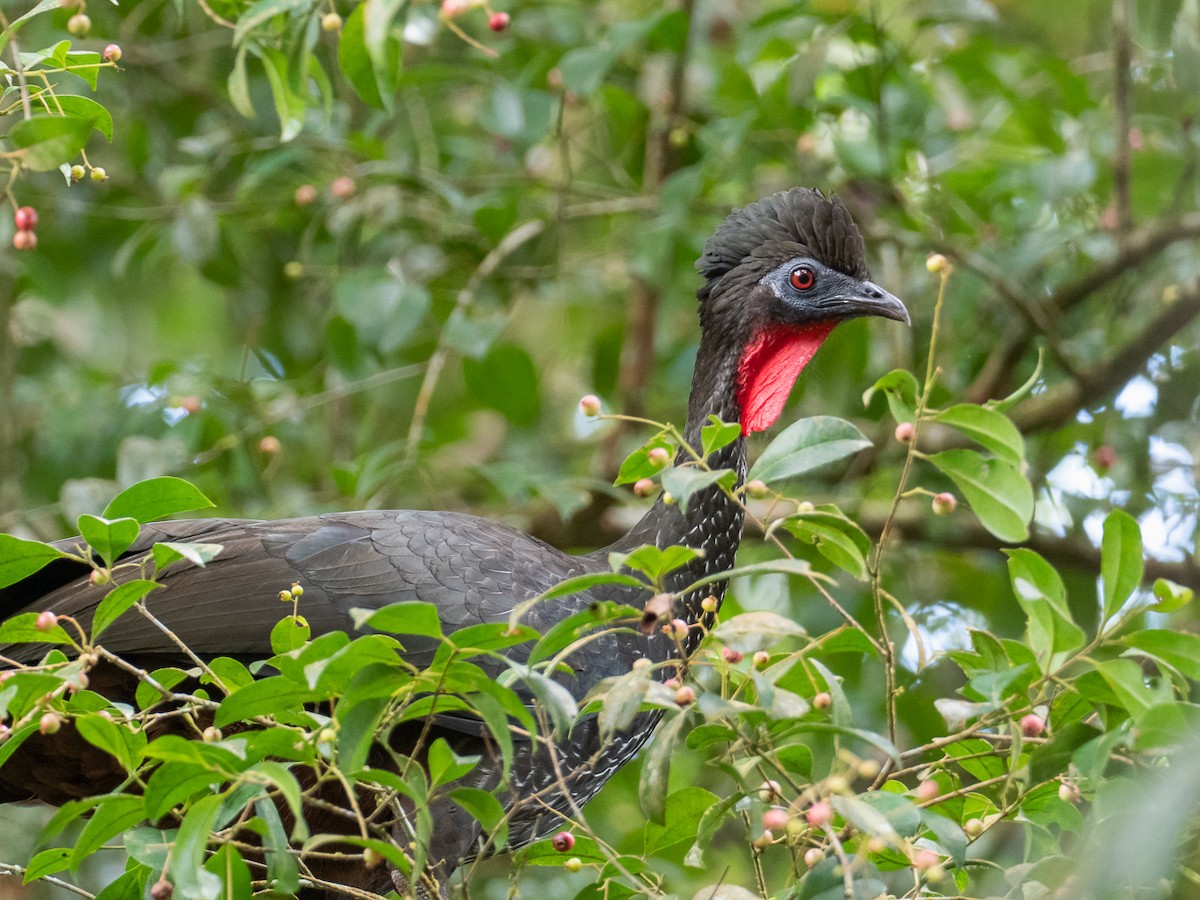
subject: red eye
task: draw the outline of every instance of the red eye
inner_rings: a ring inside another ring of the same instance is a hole
[[[816,280],[816,276],[813,270],[805,265],[792,270],[789,276],[789,280],[792,287],[800,291],[806,291],[812,288],[815,284]]]

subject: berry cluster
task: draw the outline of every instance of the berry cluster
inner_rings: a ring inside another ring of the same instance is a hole
[[[13,237],[13,247],[18,250],[32,250],[36,248],[38,239],[35,230],[38,220],[37,211],[31,206],[23,206],[16,209],[14,213],[14,223],[17,230]]]

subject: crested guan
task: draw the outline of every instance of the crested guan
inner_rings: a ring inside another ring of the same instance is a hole
[[[725,492],[714,486],[693,496],[686,512],[659,499],[629,533],[606,549],[573,557],[502,524],[456,512],[360,511],[278,521],[186,520],[147,525],[129,554],[143,554],[155,541],[203,541],[224,547],[206,567],[171,568],[164,577],[166,588],[147,598],[150,610],[199,656],[262,659],[272,656],[268,633],[281,616],[277,590],[295,581],[304,586],[302,610],[314,634],[354,629],[348,611],[415,599],[436,604],[445,634],[471,624],[504,621],[514,606],[573,576],[609,570],[609,554],[648,545],[687,545],[704,554],[667,577],[666,591],[676,594],[673,614],[695,625],[707,616],[700,603],[710,594],[721,600],[724,581],[687,593],[682,590],[699,578],[731,569],[740,539],[744,510]],[[746,473],[745,435],[767,428],[778,418],[795,379],[837,323],[857,316],[878,316],[908,322],[902,303],[869,281],[862,237],[842,202],[810,189],[792,188],[731,213],[705,245],[696,267],[705,281],[698,291],[701,336],[683,437],[696,448],[708,416],[741,423],[742,437],[712,455],[710,466],[735,470],[739,487]],[[591,797],[650,736],[661,714],[642,711],[629,729],[604,742],[594,716],[584,716],[551,750],[535,742],[521,742],[501,799],[511,811],[508,848],[517,848],[547,833]],[[36,798],[55,804],[110,788],[122,780],[111,759],[64,729],[56,735],[33,734],[0,770],[0,802]],[[372,890],[445,896],[448,876],[483,847],[480,825],[456,805],[440,800],[430,854],[431,870],[415,891],[390,867],[310,860],[315,876]],[[90,585],[84,565],[62,560],[0,592],[0,615],[46,610],[76,617],[86,628],[104,590]],[[641,657],[660,663],[678,656],[680,645],[665,635],[621,631],[588,644],[570,657],[569,690],[579,698],[605,677],[623,674]],[[102,645],[141,668],[192,664],[150,621],[129,611],[106,630]],[[420,737],[444,736],[459,753],[484,757],[469,777],[472,787],[501,788],[499,758],[476,720],[439,715]],[[609,585],[533,606],[523,620],[541,632],[600,597],[642,607],[649,592]],[[128,701],[136,684],[124,673],[101,664],[92,672],[92,689]],[[41,650],[27,645],[0,646],[0,656],[21,663],[36,662]],[[404,640],[406,660],[426,666],[437,647]],[[399,727],[388,737],[392,747],[411,754],[416,736]],[[403,817],[393,824],[393,838],[406,846]],[[517,660],[529,654],[525,645],[503,651]],[[700,638],[694,627],[682,645],[686,653]],[[323,821],[312,830],[345,826]]]

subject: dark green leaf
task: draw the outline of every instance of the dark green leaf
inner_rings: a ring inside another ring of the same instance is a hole
[[[665,471],[662,476],[662,488],[674,497],[683,512],[687,512],[688,505],[693,495],[698,492],[716,485],[732,491],[736,480],[736,473],[728,469],[704,470],[691,466],[676,466]]]
[[[434,604],[418,601],[407,601],[375,609],[357,608],[350,610],[356,629],[370,628],[382,632],[404,635],[414,635],[440,638],[442,634],[438,609]]]
[[[1115,614],[1141,583],[1144,567],[1141,533],[1137,521],[1123,510],[1115,509],[1105,518],[1101,550],[1101,571],[1103,586],[1103,612],[1106,619]]]
[[[642,811],[651,822],[664,825],[671,759],[676,752],[676,746],[684,727],[693,718],[686,712],[677,712],[656,731],[649,749],[644,755],[644,760],[639,786],[639,797]]]
[[[1024,462],[1024,442],[1020,433],[1010,419],[996,410],[971,404],[958,404],[932,416],[931,421],[950,426],[1014,465],[1019,467]]]
[[[138,522],[131,518],[108,519],[85,514],[78,517],[77,526],[80,534],[89,546],[101,556],[107,566],[111,567],[136,539],[139,532]]]
[[[716,415],[709,415],[709,423],[701,428],[702,455],[706,460],[710,454],[732,443],[741,436],[741,425],[737,423],[724,423]]]
[[[7,137],[18,151],[15,155],[26,169],[38,172],[51,171],[78,155],[85,146],[92,127],[89,121],[79,119],[41,113],[35,113],[31,118],[19,120],[8,132]]]
[[[113,136],[113,123],[112,116],[105,107],[90,98],[78,95],[60,94],[56,97],[55,102],[65,115],[82,121],[97,130],[111,143]]]
[[[160,589],[163,585],[144,579],[134,579],[118,586],[108,592],[98,606],[93,620],[91,638],[95,640],[115,621],[153,590]]]

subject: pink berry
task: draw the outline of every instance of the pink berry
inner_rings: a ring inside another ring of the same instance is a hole
[[[722,650],[722,657],[725,662],[731,664],[736,664],[742,661],[744,657],[743,653],[731,647],[726,646]]]
[[[649,450],[647,456],[649,462],[658,469],[665,466],[670,462],[670,456],[668,450],[663,447],[654,447]]]
[[[35,229],[38,223],[38,214],[34,207],[30,206],[23,206],[15,210],[14,215],[14,223],[17,229],[24,231],[31,231]]]
[[[1116,450],[1110,445],[1105,444],[1098,447],[1093,451],[1092,458],[1094,468],[1101,474],[1107,473],[1115,464],[1118,458]]]
[[[1064,782],[1059,785],[1058,796],[1065,802],[1075,804],[1079,803],[1081,799],[1081,793],[1079,788],[1076,784],[1069,782]]]
[[[755,848],[761,850],[771,845],[775,839],[773,832],[769,829],[763,831],[752,843]]]
[[[634,485],[633,490],[635,494],[640,497],[648,497],[656,491],[656,484],[652,479],[646,478],[638,480]]]
[[[43,714],[39,721],[39,729],[42,734],[56,734],[61,728],[62,720],[55,712],[48,712]]]
[[[833,815],[833,809],[829,802],[821,800],[812,804],[805,813],[805,817],[809,825],[815,827],[822,827],[832,821]]]
[[[762,818],[762,822],[764,829],[771,830],[782,830],[786,828],[791,817],[786,810],[779,808],[771,808],[764,812]]]
[[[956,509],[958,501],[955,495],[949,492],[940,492],[933,497],[931,506],[933,511],[936,515],[943,516],[950,515]]]
[[[173,884],[164,877],[154,883],[150,890],[150,894],[151,900],[171,900],[173,893]]]
[[[765,780],[759,788],[759,798],[764,802],[773,802],[778,800],[781,796],[779,783],[773,780]]]
[[[106,46],[103,51],[103,56],[105,60],[114,63],[118,62],[122,58],[123,54],[121,47],[115,43],[111,43]]]
[[[568,852],[575,847],[575,838],[573,834],[565,830],[554,835],[551,840],[552,847],[559,852]]]
[[[305,184],[300,186],[295,190],[294,197],[294,201],[297,206],[305,206],[310,205],[316,201],[318,193],[316,187],[310,184]]]
[[[506,12],[494,12],[489,19],[489,27],[492,31],[497,33],[505,31],[509,27],[511,20],[510,15]]]
[[[266,435],[261,438],[259,442],[259,451],[266,455],[271,456],[279,453],[282,447],[280,439],[273,435]]]
[[[807,850],[804,855],[804,862],[806,866],[811,869],[820,863],[824,858],[824,854],[819,848],[813,847]]]
[[[695,701],[696,697],[695,689],[688,685],[683,685],[676,690],[675,697],[676,704],[682,707],[689,705]]]
[[[917,786],[914,792],[919,801],[931,801],[940,795],[941,790],[937,782],[931,779],[927,779],[920,782]]]
[[[14,233],[12,240],[13,247],[17,250],[23,251],[36,249],[37,243],[37,237],[34,231],[19,230]]]
[[[354,179],[349,176],[339,176],[332,181],[330,185],[330,193],[335,197],[341,199],[345,199],[354,195],[356,191],[356,183]]]
[[[1024,715],[1020,721],[1020,726],[1022,733],[1025,737],[1032,738],[1041,736],[1045,730],[1045,721],[1038,715],[1032,713]]]
[[[818,692],[813,699],[812,704],[815,709],[822,711],[830,709],[832,705],[832,698],[830,693],[826,692]]]
[[[755,479],[745,484],[745,490],[747,495],[755,499],[763,499],[770,495],[769,489],[765,482],[759,479]]]
[[[54,628],[57,624],[57,617],[55,613],[47,610],[38,614],[35,624],[35,628],[41,632],[47,632]]]
[[[681,640],[685,638],[690,630],[688,624],[684,619],[676,618],[663,625],[662,632],[667,636],[677,640]]]
[[[595,395],[589,394],[582,397],[579,402],[579,407],[585,416],[592,417],[599,415],[601,408],[601,400]]]
[[[466,12],[470,9],[470,4],[469,0],[442,0],[441,7],[441,13],[443,17],[448,18],[456,17]]]
[[[907,444],[912,442],[915,434],[915,427],[913,423],[909,422],[901,422],[896,427],[894,434],[896,440],[901,443]]]
[[[928,869],[939,864],[940,860],[939,856],[935,851],[928,849],[921,849],[914,854],[912,860],[914,866],[919,869]]]

